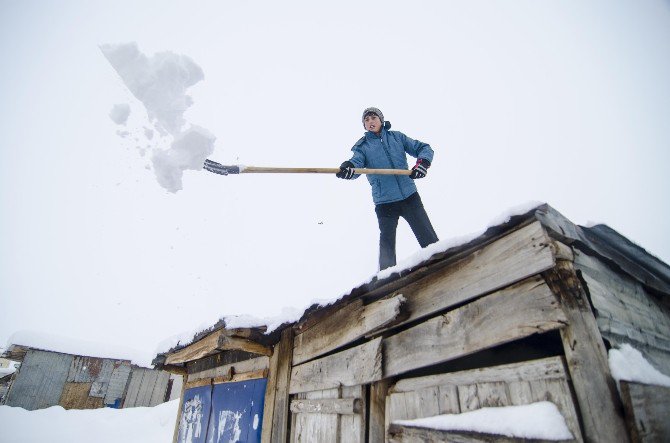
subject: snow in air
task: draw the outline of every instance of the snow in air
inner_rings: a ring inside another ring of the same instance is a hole
[[[147,141],[153,141],[152,165],[158,182],[165,189],[173,193],[183,189],[182,178],[185,170],[201,170],[205,159],[213,152],[216,137],[204,128],[187,123],[184,114],[193,103],[192,98],[186,93],[188,89],[205,78],[203,71],[190,57],[167,51],[161,52],[149,57],[141,52],[136,43],[100,45],[102,52],[117,72],[127,88],[145,108],[150,124],[163,137],[171,139],[170,145],[164,148],[154,140],[154,130],[145,126],[143,134]],[[130,112],[129,104],[127,109],[122,105],[115,105],[110,114],[111,119],[118,124],[125,124]],[[119,132],[119,136],[126,137]]]
[[[131,111],[129,104],[123,103],[125,104],[115,104],[109,114],[110,118],[118,125],[125,125],[127,121]]]

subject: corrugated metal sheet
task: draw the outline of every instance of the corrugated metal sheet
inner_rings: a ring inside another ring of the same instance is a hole
[[[115,405],[117,401],[123,398],[131,371],[131,367],[129,363],[121,361],[117,361],[111,375],[104,400],[105,405]]]
[[[147,406],[156,406],[164,401],[169,379],[169,372],[140,368],[133,368],[124,404],[124,408],[130,407]]]
[[[59,353],[35,350],[29,350],[26,354],[22,364],[9,392],[6,404],[10,406],[20,407],[30,410],[42,409],[59,404],[64,385],[67,379],[69,370],[73,360],[73,356]]]
[[[70,368],[67,381],[69,382],[82,383],[86,383],[98,381],[101,382],[109,382],[114,366],[114,360],[89,357],[75,356]]]

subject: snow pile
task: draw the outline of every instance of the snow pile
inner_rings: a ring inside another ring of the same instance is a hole
[[[20,366],[20,362],[9,360],[9,364],[8,367],[0,367],[0,378],[4,377],[13,373],[16,372],[17,368]]]
[[[151,361],[152,357],[143,352],[130,348],[114,345],[94,342],[46,333],[25,330],[14,333],[9,339],[7,343],[7,347],[14,345],[20,345],[42,350],[91,357],[126,360],[143,367],[151,367]]]
[[[144,105],[151,124],[161,136],[171,135],[173,141],[168,149],[159,149],[155,143],[152,164],[159,184],[172,193],[182,189],[182,178],[184,170],[201,170],[205,159],[213,152],[215,137],[206,129],[193,125],[187,130],[182,129],[186,123],[184,113],[193,103],[192,98],[185,92],[192,86],[204,79],[204,72],[191,58],[168,51],[162,52],[149,57],[140,52],[136,43],[114,45],[108,44],[99,46],[102,51],[133,95]],[[125,123],[128,115],[124,117],[122,104],[114,107],[110,116],[118,124]],[[152,141],[154,133],[152,129],[143,127],[143,134],[147,141]]]
[[[533,439],[558,440],[572,439],[573,437],[563,417],[557,407],[552,402],[544,401],[527,405],[500,407],[487,407],[472,411],[459,414],[448,414],[411,420],[398,420],[393,422],[394,424],[448,431],[466,431],[502,435],[510,437]]]
[[[178,399],[150,408],[143,407],[123,409],[106,408],[87,410],[66,410],[60,406],[55,406],[41,410],[29,411],[19,407],[0,406],[0,428],[2,432],[2,441],[10,441],[15,443],[44,441],[78,443],[90,442],[105,443],[123,442],[128,443],[162,443],[171,441],[180,400]]]
[[[670,387],[670,377],[660,372],[649,363],[640,352],[628,344],[624,344],[618,349],[611,349],[609,352],[609,364],[612,376],[618,382],[623,380],[655,385]]]
[[[130,114],[131,110],[129,104],[123,103],[125,104],[115,104],[109,114],[110,118],[118,125],[125,125]]]

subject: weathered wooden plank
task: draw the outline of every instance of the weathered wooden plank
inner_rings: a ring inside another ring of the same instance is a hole
[[[333,388],[344,386],[352,386],[374,382],[382,378],[382,367],[381,338],[377,338],[362,345],[293,367],[290,378],[289,393],[293,394],[302,392]]]
[[[566,374],[563,362],[560,357],[551,357],[543,359],[476,369],[421,377],[403,379],[397,382],[392,388],[392,392],[405,392],[414,391],[433,386],[454,385],[503,381],[507,382],[518,381],[526,381],[540,379],[565,378]]]
[[[217,351],[219,342],[219,337],[223,336],[223,330],[217,330],[204,337],[200,340],[185,347],[180,350],[167,355],[165,364],[178,364],[199,359]]]
[[[239,350],[255,354],[269,356],[272,354],[271,348],[267,346],[245,338],[232,337],[222,334],[219,338],[217,349],[222,350]]]
[[[175,423],[172,442],[177,443],[179,432],[180,419],[181,419],[183,411],[183,406],[184,401],[187,382],[185,381],[186,377],[183,377],[183,382],[181,386],[179,398],[179,405],[178,412],[175,418]]]
[[[276,344],[271,358],[266,391],[262,433],[261,438],[263,442],[286,443],[288,435],[288,425],[290,416],[288,387],[292,364],[293,332],[290,327],[282,331],[280,341]]]
[[[410,315],[405,321],[399,323],[398,326],[422,318],[515,283],[553,267],[555,262],[552,249],[553,244],[538,221],[505,236],[444,269],[428,276],[402,289]]]
[[[527,443],[546,443],[555,442],[556,440],[533,439],[517,438],[496,434],[489,434],[473,432],[455,431],[443,431],[434,429],[405,426],[397,424],[391,424],[389,431],[389,443],[411,443],[434,442],[465,443],[518,443],[522,442]]]
[[[336,349],[367,335],[373,331],[388,325],[398,318],[405,300],[401,294],[397,296],[380,300],[364,306],[361,300],[356,300],[341,309],[304,332],[296,336],[294,340],[294,353],[293,358],[294,366]]]
[[[456,385],[444,385],[438,387],[438,394],[439,414],[456,414],[461,412],[459,402],[458,389]]]
[[[560,331],[569,372],[580,409],[585,441],[628,441],[628,436],[623,418],[620,413],[622,406],[613,380],[610,374],[605,347],[585,292],[571,262],[559,261],[554,269],[544,274],[546,280],[560,300],[568,325]]]
[[[670,388],[662,386],[641,384],[622,380],[620,384],[622,398],[626,415],[626,421],[631,434],[632,442],[665,442],[670,441]]]
[[[366,386],[359,385],[351,387],[345,386],[340,389],[340,398],[355,398],[359,399],[360,407],[358,412],[353,414],[344,414],[338,415],[339,425],[339,442],[366,443],[367,424],[366,421]]]
[[[200,379],[202,380],[198,380],[190,382],[186,382],[184,385],[184,389],[187,390],[189,389],[198,387],[211,385],[213,380],[211,379]]]
[[[267,378],[268,374],[268,369],[262,369],[254,371],[239,373],[234,373],[231,382],[235,382],[263,378]]]
[[[565,325],[566,319],[555,296],[541,278],[535,277],[504,289],[394,335],[384,339],[384,378],[419,368],[447,361],[531,335],[559,328]]]
[[[213,353],[224,350],[236,350],[258,354],[267,356],[271,355],[271,349],[267,346],[253,341],[246,338],[235,337],[229,336],[230,331],[218,330],[209,334],[198,341],[180,350],[167,355],[165,362],[166,365],[171,365],[183,363],[196,360],[207,356]]]
[[[485,383],[477,383],[477,394],[479,401],[480,407],[502,407],[511,405],[510,395],[508,389],[508,385],[504,382],[487,382]]]
[[[268,356],[264,356],[241,361],[234,363],[222,365],[215,368],[209,369],[196,373],[188,374],[188,380],[191,381],[205,378],[226,377],[231,371],[234,373],[241,373],[257,371],[269,368],[270,360]]]
[[[471,384],[469,385],[459,385],[458,387],[459,407],[462,412],[466,412],[475,410],[480,408],[479,397],[477,393],[477,384]]]
[[[321,442],[339,443],[340,439],[340,432],[338,415],[332,414],[298,414],[292,414],[295,418],[295,426],[292,432],[291,441],[296,443]],[[309,400],[328,399],[337,399],[340,395],[340,389],[330,389],[304,393],[304,398]]]
[[[385,426],[386,404],[386,398],[388,390],[388,380],[381,380],[370,385],[369,408],[368,437],[368,442],[382,442],[385,440],[386,432]]]
[[[357,414],[361,412],[361,406],[362,402],[360,398],[343,398],[339,399],[316,400],[298,399],[291,401],[290,405],[290,409],[292,413],[312,413],[335,414]]]
[[[99,397],[90,397],[89,394],[92,384],[91,382],[68,382],[64,385],[61,397],[59,401],[59,405],[66,409],[94,409],[104,407],[103,398]]]

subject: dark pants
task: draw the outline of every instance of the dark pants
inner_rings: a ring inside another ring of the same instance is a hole
[[[380,232],[380,243],[379,266],[380,270],[396,265],[396,233],[399,217],[403,217],[407,221],[411,228],[421,247],[425,247],[439,240],[431,224],[418,192],[405,199],[397,202],[376,205],[375,210],[378,220]]]

